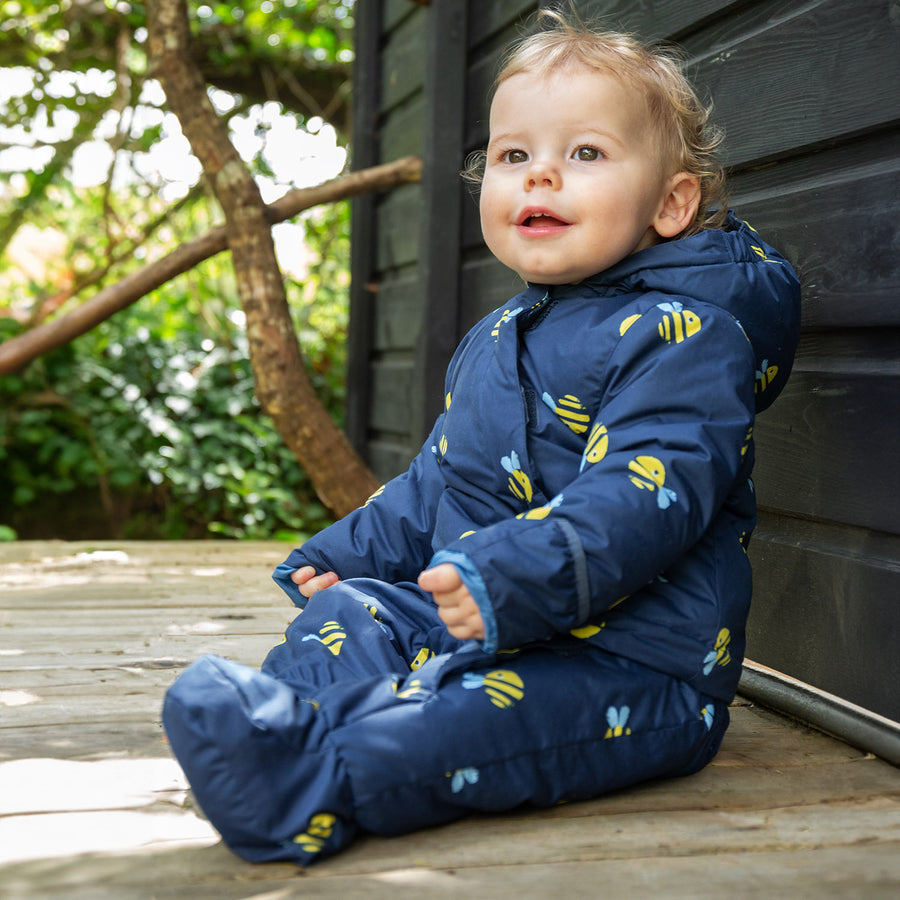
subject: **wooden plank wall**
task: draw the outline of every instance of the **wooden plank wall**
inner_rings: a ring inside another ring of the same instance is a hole
[[[674,40],[687,51],[695,81],[714,99],[716,121],[725,128],[734,208],[795,262],[804,282],[804,331],[794,373],[780,401],[757,422],[759,526],[751,547],[756,583],[748,656],[895,720],[900,716],[900,469],[895,460],[900,442],[900,264],[898,258],[900,207],[900,8],[894,0],[683,0],[579,0],[578,12],[650,39]],[[354,211],[354,257],[348,430],[383,479],[404,469],[440,408],[442,375],[454,344],[477,319],[498,306],[517,289],[516,278],[491,258],[481,242],[476,198],[457,176],[468,153],[485,145],[489,93],[500,53],[539,4],[531,0],[434,0],[428,7],[406,0],[367,0],[359,5],[355,166],[418,153],[426,164],[423,184],[359,202]]]

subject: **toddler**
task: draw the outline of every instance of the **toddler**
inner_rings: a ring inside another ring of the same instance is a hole
[[[295,550],[274,576],[302,611],[258,670],[209,656],[191,665],[166,694],[163,723],[199,804],[231,848],[249,861],[291,860],[304,865],[345,847],[360,830],[389,835],[449,821],[468,813],[579,800],[649,779],[692,774],[710,761],[720,746],[741,669],[752,576],[745,550],[756,519],[751,476],[754,414],[771,403],[788,377],[798,336],[800,287],[788,262],[725,208],[707,115],[673,59],[621,35],[595,32],[556,13],[544,12],[547,27],[521,42],[508,56],[493,97],[480,198],[483,237],[495,256],[522,277],[526,289],[469,331],[448,368],[444,409],[409,470],[384,486],[365,505]]]

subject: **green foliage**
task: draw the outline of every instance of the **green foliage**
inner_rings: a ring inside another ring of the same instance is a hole
[[[78,340],[33,362],[19,375],[0,377],[0,541],[31,536],[79,537],[72,529],[91,528],[90,537],[282,537],[296,541],[329,521],[306,477],[258,407],[227,254],[170,283]],[[146,55],[146,4],[135,0],[0,0],[0,341],[72,305],[221,222],[220,214],[196,174],[165,174],[166,165],[186,157],[177,127],[165,118],[165,103]],[[218,104],[235,129],[261,138],[245,156],[252,171],[270,193],[320,178],[311,162],[286,174],[267,153],[277,144],[280,160],[308,158],[272,127],[276,118],[292,117],[294,132],[322,133],[322,121],[346,118],[354,0],[263,0],[253,5],[187,0],[197,56]],[[304,276],[288,277],[288,292],[306,362],[320,397],[336,419],[342,408],[348,255],[348,210],[342,205],[303,215],[308,242],[317,261]],[[86,153],[99,165],[98,181],[73,183],[77,155]],[[21,239],[41,257],[35,266],[21,264],[22,250],[9,242]]]
[[[60,497],[86,503],[85,514],[102,511],[111,536],[158,538],[204,537],[277,538],[301,541],[331,521],[299,466],[257,404],[240,311],[235,302],[227,256],[209,261],[70,344],[33,362],[22,374],[0,377],[0,525],[0,539],[11,537],[9,528],[40,521],[40,508],[57,509]],[[307,216],[307,242],[328,253],[302,282],[289,282],[289,292],[310,374],[325,405],[338,418],[343,398],[348,212],[343,204]],[[10,319],[0,319],[0,340],[19,329]]]

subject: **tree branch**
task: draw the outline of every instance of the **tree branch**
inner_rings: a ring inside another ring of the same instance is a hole
[[[0,344],[0,375],[15,372],[35,358],[75,339],[185,271],[228,248],[225,226],[219,226],[178,248],[173,252],[101,291],[72,311],[27,331]],[[408,157],[394,162],[350,173],[317,186],[292,191],[268,206],[266,211],[270,223],[275,224],[294,217],[304,210],[375,190],[386,190],[402,184],[419,181],[422,163],[416,158]]]

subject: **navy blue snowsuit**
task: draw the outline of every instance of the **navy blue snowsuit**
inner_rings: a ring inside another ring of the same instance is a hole
[[[201,806],[233,850],[250,860],[290,859],[305,864],[344,847],[359,829],[390,835],[450,820],[473,810],[501,810],[589,797],[649,778],[688,774],[704,766],[718,751],[739,677],[752,583],[746,547],[756,519],[752,483],[754,415],[778,395],[790,372],[799,332],[799,284],[790,265],[746,224],[731,218],[727,227],[647,248],[578,285],[531,286],[470,330],[447,370],[445,409],[407,472],[387,484],[364,505],[293,552],[274,577],[302,610],[259,671],[209,656],[190,667],[167,693],[163,724]],[[486,639],[461,643],[447,633],[430,598],[414,584],[421,569],[443,562],[453,563],[482,612]],[[303,565],[337,573],[343,581],[306,601],[288,575]]]

